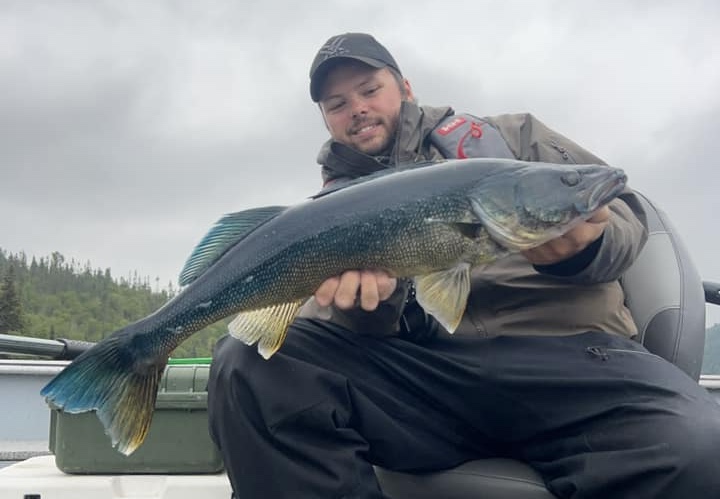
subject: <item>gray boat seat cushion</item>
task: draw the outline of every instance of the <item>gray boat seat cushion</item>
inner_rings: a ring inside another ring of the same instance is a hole
[[[688,252],[666,214],[653,205],[647,198],[638,194],[648,215],[649,236],[645,247],[634,264],[621,279],[626,296],[626,303],[631,312],[639,330],[638,339],[648,350],[672,362],[694,379],[699,380],[704,349],[706,305],[702,280],[691,260]]]
[[[554,495],[548,492],[541,477],[532,468],[518,461],[507,459],[483,459],[465,463],[455,468],[431,473],[408,474],[376,468],[376,473],[384,494],[390,499],[554,499]]]

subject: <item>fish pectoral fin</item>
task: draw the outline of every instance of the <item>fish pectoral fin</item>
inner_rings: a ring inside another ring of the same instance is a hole
[[[466,308],[467,300],[470,290],[470,264],[463,263],[448,270],[421,276],[415,278],[416,299],[426,312],[434,316],[448,332],[453,333],[458,327]]]
[[[448,224],[451,227],[465,237],[471,239],[475,239],[481,234],[484,229],[483,223],[475,222],[453,222]]]
[[[467,238],[471,239],[475,239],[482,234],[484,230],[484,226],[481,220],[475,216],[473,212],[468,211],[461,217],[452,219],[438,218],[429,218],[424,221],[427,223],[436,223],[445,225]]]
[[[258,342],[258,351],[263,358],[268,359],[280,348],[286,336],[288,327],[295,318],[305,300],[296,301],[285,303],[241,313],[229,324],[228,329],[231,335],[249,345]]]

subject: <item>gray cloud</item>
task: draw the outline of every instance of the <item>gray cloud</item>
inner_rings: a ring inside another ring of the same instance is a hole
[[[167,281],[175,278],[192,246],[221,214],[264,204],[290,204],[313,192],[320,185],[315,155],[326,135],[319,114],[307,96],[308,67],[316,50],[330,35],[345,31],[371,31],[392,50],[423,103],[452,106],[478,115],[528,111],[603,158],[626,169],[634,186],[654,198],[672,216],[704,276],[720,281],[720,265],[714,255],[718,175],[712,149],[720,108],[720,55],[717,50],[720,4],[713,1],[584,1],[362,2],[335,2],[332,7],[291,2],[173,1],[15,1],[0,3],[0,208],[0,247],[44,256],[53,250],[123,275],[133,270]]]

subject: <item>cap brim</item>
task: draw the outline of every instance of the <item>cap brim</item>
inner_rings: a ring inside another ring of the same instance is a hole
[[[378,69],[389,65],[382,61],[376,59],[360,56],[349,56],[336,56],[327,59],[318,65],[315,69],[311,77],[310,91],[313,102],[318,102],[320,99],[320,93],[325,79],[329,70],[335,65],[341,62],[341,60],[346,60],[350,59],[359,61]]]

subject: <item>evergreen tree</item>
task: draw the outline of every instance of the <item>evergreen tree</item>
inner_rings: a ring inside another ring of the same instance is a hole
[[[22,314],[22,310],[18,293],[16,287],[14,268],[11,264],[7,269],[0,287],[0,333],[15,332],[22,331],[23,327]]]

